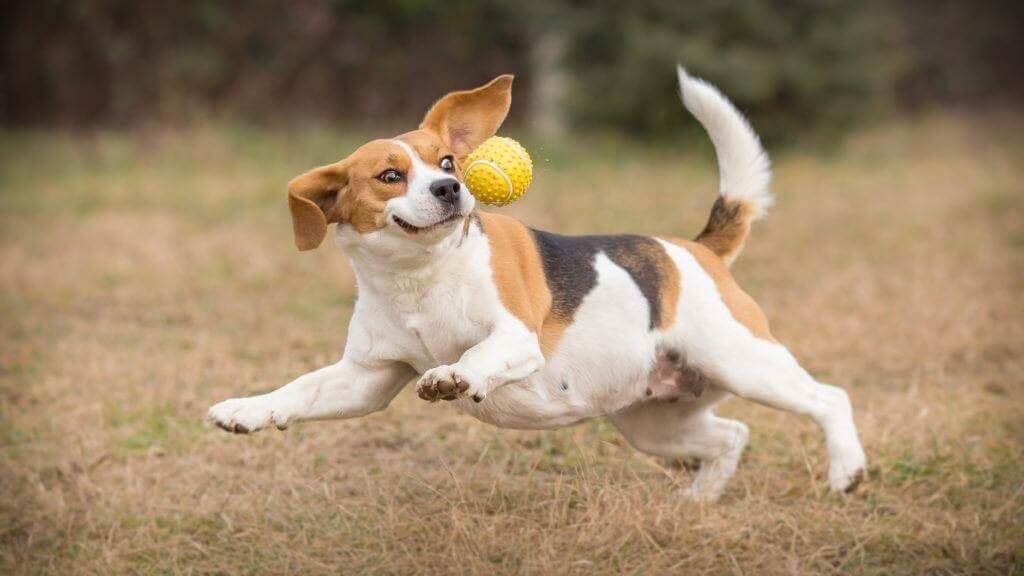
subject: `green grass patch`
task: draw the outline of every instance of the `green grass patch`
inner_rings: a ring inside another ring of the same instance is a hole
[[[145,406],[134,409],[124,406],[108,404],[104,410],[104,417],[107,427],[114,432],[116,447],[122,451],[131,452],[145,451],[154,448],[176,451],[184,450],[193,444],[201,435],[203,428],[202,423],[196,418],[180,418],[169,406]]]

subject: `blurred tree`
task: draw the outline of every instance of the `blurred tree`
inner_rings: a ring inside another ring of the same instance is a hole
[[[529,57],[521,14],[510,2],[461,0],[254,0],[242,3],[207,0],[187,2],[139,2],[132,0],[14,0],[5,8],[0,49],[0,120],[6,124],[57,123],[79,125],[132,122],[153,117],[182,122],[204,114],[234,115],[257,121],[292,120],[294,116],[376,122],[414,119],[447,89],[477,85],[501,73],[525,71]],[[528,74],[519,77],[519,89],[528,88]],[[517,106],[517,113],[525,112],[525,101]]]
[[[748,113],[767,139],[779,140],[817,126],[839,131],[884,101],[901,58],[892,51],[889,14],[874,3],[861,0],[789,0],[785,1],[655,0],[639,3],[600,0],[574,6],[567,61],[575,81],[570,108],[577,126],[627,128],[642,134],[676,134],[686,115],[680,111],[674,69],[676,61],[720,87],[742,109]]]
[[[1018,106],[1024,93],[1024,4],[1017,0],[898,0],[635,0],[280,0],[157,2],[130,0],[7,0],[0,24],[0,125],[129,125],[140,121],[187,122],[219,115],[266,123],[307,119],[409,126],[441,93],[479,84],[502,72],[518,73],[511,122],[530,120],[529,129],[556,134],[564,127],[675,136],[686,117],[677,100],[673,67],[677,61],[721,87],[755,122],[767,139],[778,141],[820,130],[837,134],[893,99],[910,106],[1002,100]]]

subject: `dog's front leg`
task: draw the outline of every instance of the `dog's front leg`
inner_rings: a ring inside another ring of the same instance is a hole
[[[361,362],[345,356],[336,364],[311,372],[272,392],[251,397],[230,399],[219,403],[209,409],[208,418],[215,424],[225,430],[238,433],[248,433],[273,425],[282,430],[293,422],[305,420],[353,418],[383,409],[415,374],[406,364],[396,363],[384,364]]]
[[[544,367],[545,359],[541,352],[537,336],[520,325],[498,326],[486,339],[465,352],[456,364],[439,366],[424,373],[417,385],[417,392],[420,398],[430,401],[455,399],[468,396],[479,403],[491,392],[510,382],[522,380]]]

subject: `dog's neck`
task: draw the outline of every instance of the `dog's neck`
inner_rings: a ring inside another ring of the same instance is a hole
[[[355,238],[343,230],[338,233],[338,244],[349,258],[360,290],[368,290],[397,299],[405,299],[421,294],[431,286],[443,283],[450,285],[460,278],[467,277],[472,268],[471,262],[485,243],[479,226],[474,225],[464,234],[462,224],[435,243],[416,244],[398,241],[384,234],[370,234]]]

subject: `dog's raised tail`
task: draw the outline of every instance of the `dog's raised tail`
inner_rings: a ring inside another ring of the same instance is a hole
[[[774,200],[769,188],[771,177],[770,161],[758,137],[742,114],[714,87],[703,80],[689,76],[683,66],[678,66],[678,74],[681,96],[684,105],[705,128],[715,148],[720,174],[720,195],[713,207],[707,224],[696,240],[717,254],[727,265],[731,265],[741,251],[754,221],[764,216]]]

